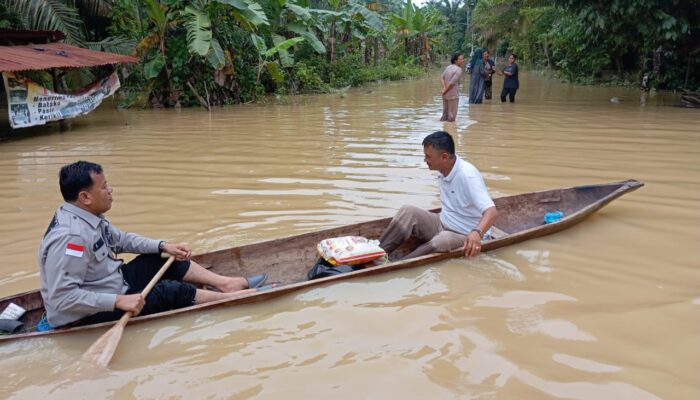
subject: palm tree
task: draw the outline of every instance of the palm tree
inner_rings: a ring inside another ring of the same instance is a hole
[[[53,0],[4,0],[7,10],[16,14],[20,17],[21,23],[20,28],[42,30],[58,30],[66,34],[66,41],[71,44],[78,45],[82,45],[85,38],[83,32],[83,24],[78,11],[73,2]]]
[[[67,43],[83,47],[92,40],[96,42],[106,38],[106,34],[102,37],[89,37],[85,21],[91,21],[99,18],[106,19],[111,11],[112,1],[102,0],[77,0],[73,1],[67,0],[63,1],[57,0],[3,0],[5,9],[18,15],[21,23],[18,27],[27,29],[46,30],[59,30],[65,34]],[[95,25],[89,27],[94,29]]]

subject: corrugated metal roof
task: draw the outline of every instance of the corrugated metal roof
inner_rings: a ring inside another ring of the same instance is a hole
[[[90,50],[61,43],[50,43],[19,46],[0,46],[0,72],[7,71],[40,70],[54,68],[62,68],[85,67],[139,61],[137,57],[109,53]]]

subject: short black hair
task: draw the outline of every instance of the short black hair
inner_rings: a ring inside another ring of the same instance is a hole
[[[517,55],[514,53],[512,53],[508,56],[513,56],[515,60],[516,58],[517,60]]]
[[[422,142],[423,146],[431,146],[435,149],[439,151],[444,151],[454,157],[455,151],[455,147],[453,139],[450,134],[444,131],[436,131],[426,136]]]
[[[90,173],[101,174],[103,171],[102,167],[98,164],[86,161],[77,161],[77,162],[63,166],[59,173],[59,180],[60,190],[65,201],[76,201],[80,192],[91,187],[94,184]]]
[[[458,51],[453,54],[451,58],[451,64],[455,64],[458,58],[463,55],[462,53]]]

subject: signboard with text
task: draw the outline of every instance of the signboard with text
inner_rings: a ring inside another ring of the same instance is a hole
[[[27,78],[13,72],[3,72],[4,85],[7,92],[9,118],[12,129],[44,124],[49,121],[55,121],[86,114],[101,104],[102,100],[114,94],[120,85],[116,71],[107,77],[94,82],[78,92],[73,94],[65,94],[55,93],[41,86]]]

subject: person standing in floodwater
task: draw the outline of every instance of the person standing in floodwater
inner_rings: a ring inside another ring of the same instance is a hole
[[[516,59],[516,55],[511,53],[508,59],[508,63],[499,74],[505,76],[503,88],[500,96],[501,102],[505,102],[507,94],[509,96],[509,100],[512,104],[514,101],[516,92],[519,88],[518,69],[518,65],[515,63]]]
[[[440,121],[444,121],[451,122],[455,121],[457,115],[459,103],[459,88],[462,71],[462,68],[465,62],[464,55],[460,52],[455,52],[451,58],[451,64],[444,71],[441,76],[440,80],[442,88],[441,95],[443,99],[443,113]]]
[[[484,89],[484,82],[485,74],[483,58],[481,49],[475,49],[472,57],[470,63],[471,76],[469,88],[469,104],[479,104],[483,103]]]
[[[490,54],[489,50],[485,49],[483,51],[483,55],[484,69],[486,73],[484,80],[484,98],[489,101],[492,97],[492,90],[493,82],[492,75],[496,72],[495,63],[491,58],[490,60]]]

